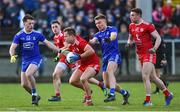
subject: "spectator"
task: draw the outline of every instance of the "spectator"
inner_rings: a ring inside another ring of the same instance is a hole
[[[162,8],[159,6],[158,5],[155,9],[155,11],[154,9],[152,13],[153,21],[153,22],[157,29],[159,29],[163,26],[165,19],[165,17],[162,12]]]
[[[166,22],[167,21],[171,21],[173,9],[172,5],[172,1],[171,0],[167,0],[166,4],[163,5],[162,10],[163,13],[165,17]]]
[[[180,29],[180,4],[177,4],[175,9],[173,13],[172,22],[178,26],[176,27],[179,27]]]

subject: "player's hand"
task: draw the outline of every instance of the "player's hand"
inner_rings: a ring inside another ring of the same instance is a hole
[[[149,48],[149,53],[152,54],[154,54],[156,52],[156,48],[154,47],[150,49]]]
[[[81,59],[81,56],[79,54],[75,53],[74,54],[74,55],[70,57],[69,56],[70,60],[71,64],[72,63],[77,61]]]
[[[60,58],[61,57],[57,56],[53,59],[54,62],[58,62]]]
[[[167,64],[167,60],[165,59],[164,58],[161,62],[161,66],[166,66]]]
[[[10,61],[10,63],[15,63],[16,61],[16,57],[17,59],[18,55],[12,55]]]
[[[129,49],[131,45],[128,43],[125,45],[125,49],[128,50]]]
[[[106,37],[105,39],[104,37],[104,41],[108,43],[112,42],[111,41],[111,39]]]

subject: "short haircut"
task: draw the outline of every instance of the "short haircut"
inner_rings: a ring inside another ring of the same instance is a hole
[[[64,32],[66,32],[70,35],[72,35],[76,36],[76,32],[74,28],[70,27],[68,27],[64,29]]]
[[[60,25],[61,25],[59,21],[57,20],[55,20],[51,22],[51,26],[52,24],[56,24],[56,23]]]
[[[134,12],[140,15],[141,17],[142,15],[142,10],[139,8],[134,8],[130,10],[132,11],[130,12]]]
[[[34,20],[34,17],[29,14],[26,14],[23,19],[23,22],[26,22],[28,19],[33,20]]]
[[[106,16],[103,14],[98,14],[95,18],[94,16],[94,20],[105,19],[106,21]]]

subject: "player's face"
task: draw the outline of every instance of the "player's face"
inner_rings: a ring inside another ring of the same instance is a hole
[[[72,44],[75,42],[75,36],[71,35],[70,35],[66,32],[64,32],[64,36],[65,42]]]
[[[57,23],[55,23],[51,25],[51,28],[53,32],[55,35],[59,35],[61,29],[59,24]]]
[[[130,15],[131,22],[136,23],[138,23],[141,17],[140,16],[140,15],[134,12],[131,12]]]
[[[33,30],[34,26],[34,20],[28,19],[25,23],[24,21],[24,25],[25,29],[27,32],[31,32]]]
[[[101,31],[105,29],[107,25],[106,20],[104,19],[97,19],[99,20],[95,20],[96,27],[97,27],[99,31]]]

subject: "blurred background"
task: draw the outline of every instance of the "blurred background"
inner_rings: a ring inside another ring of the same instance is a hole
[[[71,26],[75,28],[77,33],[87,40],[91,39],[97,31],[93,19],[98,13],[104,13],[107,17],[108,24],[117,27],[119,31],[119,46],[123,61],[117,72],[116,76],[119,81],[140,81],[141,79],[140,66],[135,54],[135,49],[127,50],[123,49],[126,43],[128,35],[128,26],[130,23],[129,14],[131,9],[137,7],[141,7],[143,10],[143,18],[148,21],[153,23],[163,39],[165,40],[167,48],[166,50],[168,65],[162,69],[162,74],[169,80],[176,81],[180,81],[180,14],[180,0],[0,0],[0,82],[18,82],[20,73],[20,65],[21,61],[19,57],[18,61],[14,64],[10,64],[9,59],[10,59],[8,51],[14,35],[21,29],[23,28],[22,19],[26,13],[33,15],[35,18],[35,29],[44,34],[48,40],[52,41],[54,35],[51,30],[50,26],[50,22],[57,19],[62,25],[62,29],[68,26]],[[52,61],[55,54],[44,46],[40,45],[42,56],[43,54],[43,63],[37,73],[38,80],[43,81],[50,81],[52,80],[51,76],[55,67],[56,63]],[[100,57],[101,53],[99,45],[93,46]],[[71,74],[63,77],[63,81],[67,81]],[[17,54],[21,57],[18,50],[17,49]],[[97,77],[101,77],[101,74]]]

